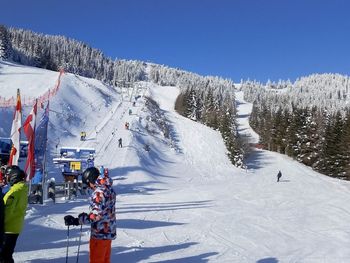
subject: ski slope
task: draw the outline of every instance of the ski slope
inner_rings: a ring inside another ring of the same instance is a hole
[[[112,244],[112,262],[190,262],[254,263],[301,262],[305,263],[350,262],[350,193],[349,183],[324,176],[283,155],[262,150],[254,150],[247,162],[248,170],[240,170],[231,165],[226,155],[226,150],[219,133],[209,128],[178,115],[173,108],[179,90],[175,87],[162,87],[148,83],[141,83],[140,95],[148,95],[158,102],[171,127],[172,141],[164,138],[162,132],[152,125],[152,117],[144,104],[144,96],[137,101],[135,107],[122,90],[106,86],[96,80],[65,74],[59,92],[52,100],[52,110],[59,113],[50,113],[50,138],[51,155],[55,156],[55,144],[79,147],[94,147],[97,152],[96,163],[109,168],[117,195],[117,217],[118,223],[117,238]],[[67,230],[62,218],[68,214],[76,215],[89,209],[86,197],[80,196],[74,200],[60,200],[55,204],[49,201],[42,205],[29,205],[24,228],[19,238],[14,256],[17,262],[65,262],[67,239]],[[37,69],[15,65],[7,67],[7,75],[0,74],[0,83],[6,82],[6,88],[15,91],[18,87],[10,84],[11,76],[19,75],[38,95],[45,91],[41,88],[35,89],[37,83],[46,82],[50,88],[48,76],[53,72],[42,70],[31,79],[25,80],[31,71],[37,73]],[[242,92],[236,92],[240,127],[240,133],[250,135],[252,142],[257,142],[259,136],[249,128],[248,119],[252,104],[244,102]],[[78,227],[70,230],[69,262],[75,262],[80,233]],[[83,226],[79,262],[88,262],[89,226]],[[79,140],[80,130],[87,131],[87,139],[84,143]],[[59,175],[52,164],[50,175],[59,179]],[[276,183],[276,176],[279,169],[283,175],[280,182]],[[146,152],[143,148],[145,143],[150,144],[151,152]],[[123,148],[118,148],[118,138],[123,138]],[[130,123],[130,130],[123,129],[126,121]],[[132,115],[127,114],[129,109],[133,111]],[[1,127],[4,132],[10,127]],[[25,68],[26,74],[20,74]],[[4,87],[0,84],[0,93]],[[2,117],[9,113],[3,112]]]

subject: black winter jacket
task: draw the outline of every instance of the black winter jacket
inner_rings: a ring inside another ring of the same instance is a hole
[[[3,244],[4,228],[4,206],[3,195],[1,185],[0,187],[0,252],[2,249]]]

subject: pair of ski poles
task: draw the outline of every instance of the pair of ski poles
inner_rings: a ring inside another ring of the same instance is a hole
[[[81,224],[80,231],[78,246],[78,250],[77,252],[76,263],[80,262],[79,261],[79,257],[80,247],[81,242],[82,230],[82,226]],[[68,224],[67,233],[67,240],[66,255],[66,263],[68,263],[68,258],[69,242],[69,226]]]

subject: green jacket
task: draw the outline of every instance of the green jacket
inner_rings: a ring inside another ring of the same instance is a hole
[[[4,233],[10,233],[19,234],[23,227],[24,219],[26,211],[27,205],[28,186],[23,182],[19,182],[10,187],[10,189],[5,195],[3,199],[4,200],[5,208]]]

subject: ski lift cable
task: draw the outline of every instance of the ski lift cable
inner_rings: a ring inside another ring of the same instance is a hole
[[[104,149],[106,149],[108,145],[112,140],[114,136],[115,135],[110,135],[104,140],[103,144],[102,144],[97,152],[98,153],[99,153]],[[115,113],[120,106],[122,105],[122,102],[120,102],[118,106],[116,108],[114,112],[111,116],[105,124],[100,130],[103,130],[101,129],[107,126],[105,125],[111,121],[115,122],[114,116],[116,115]],[[124,113],[120,114],[123,115],[123,114]],[[106,145],[107,143],[107,146],[104,145]]]

